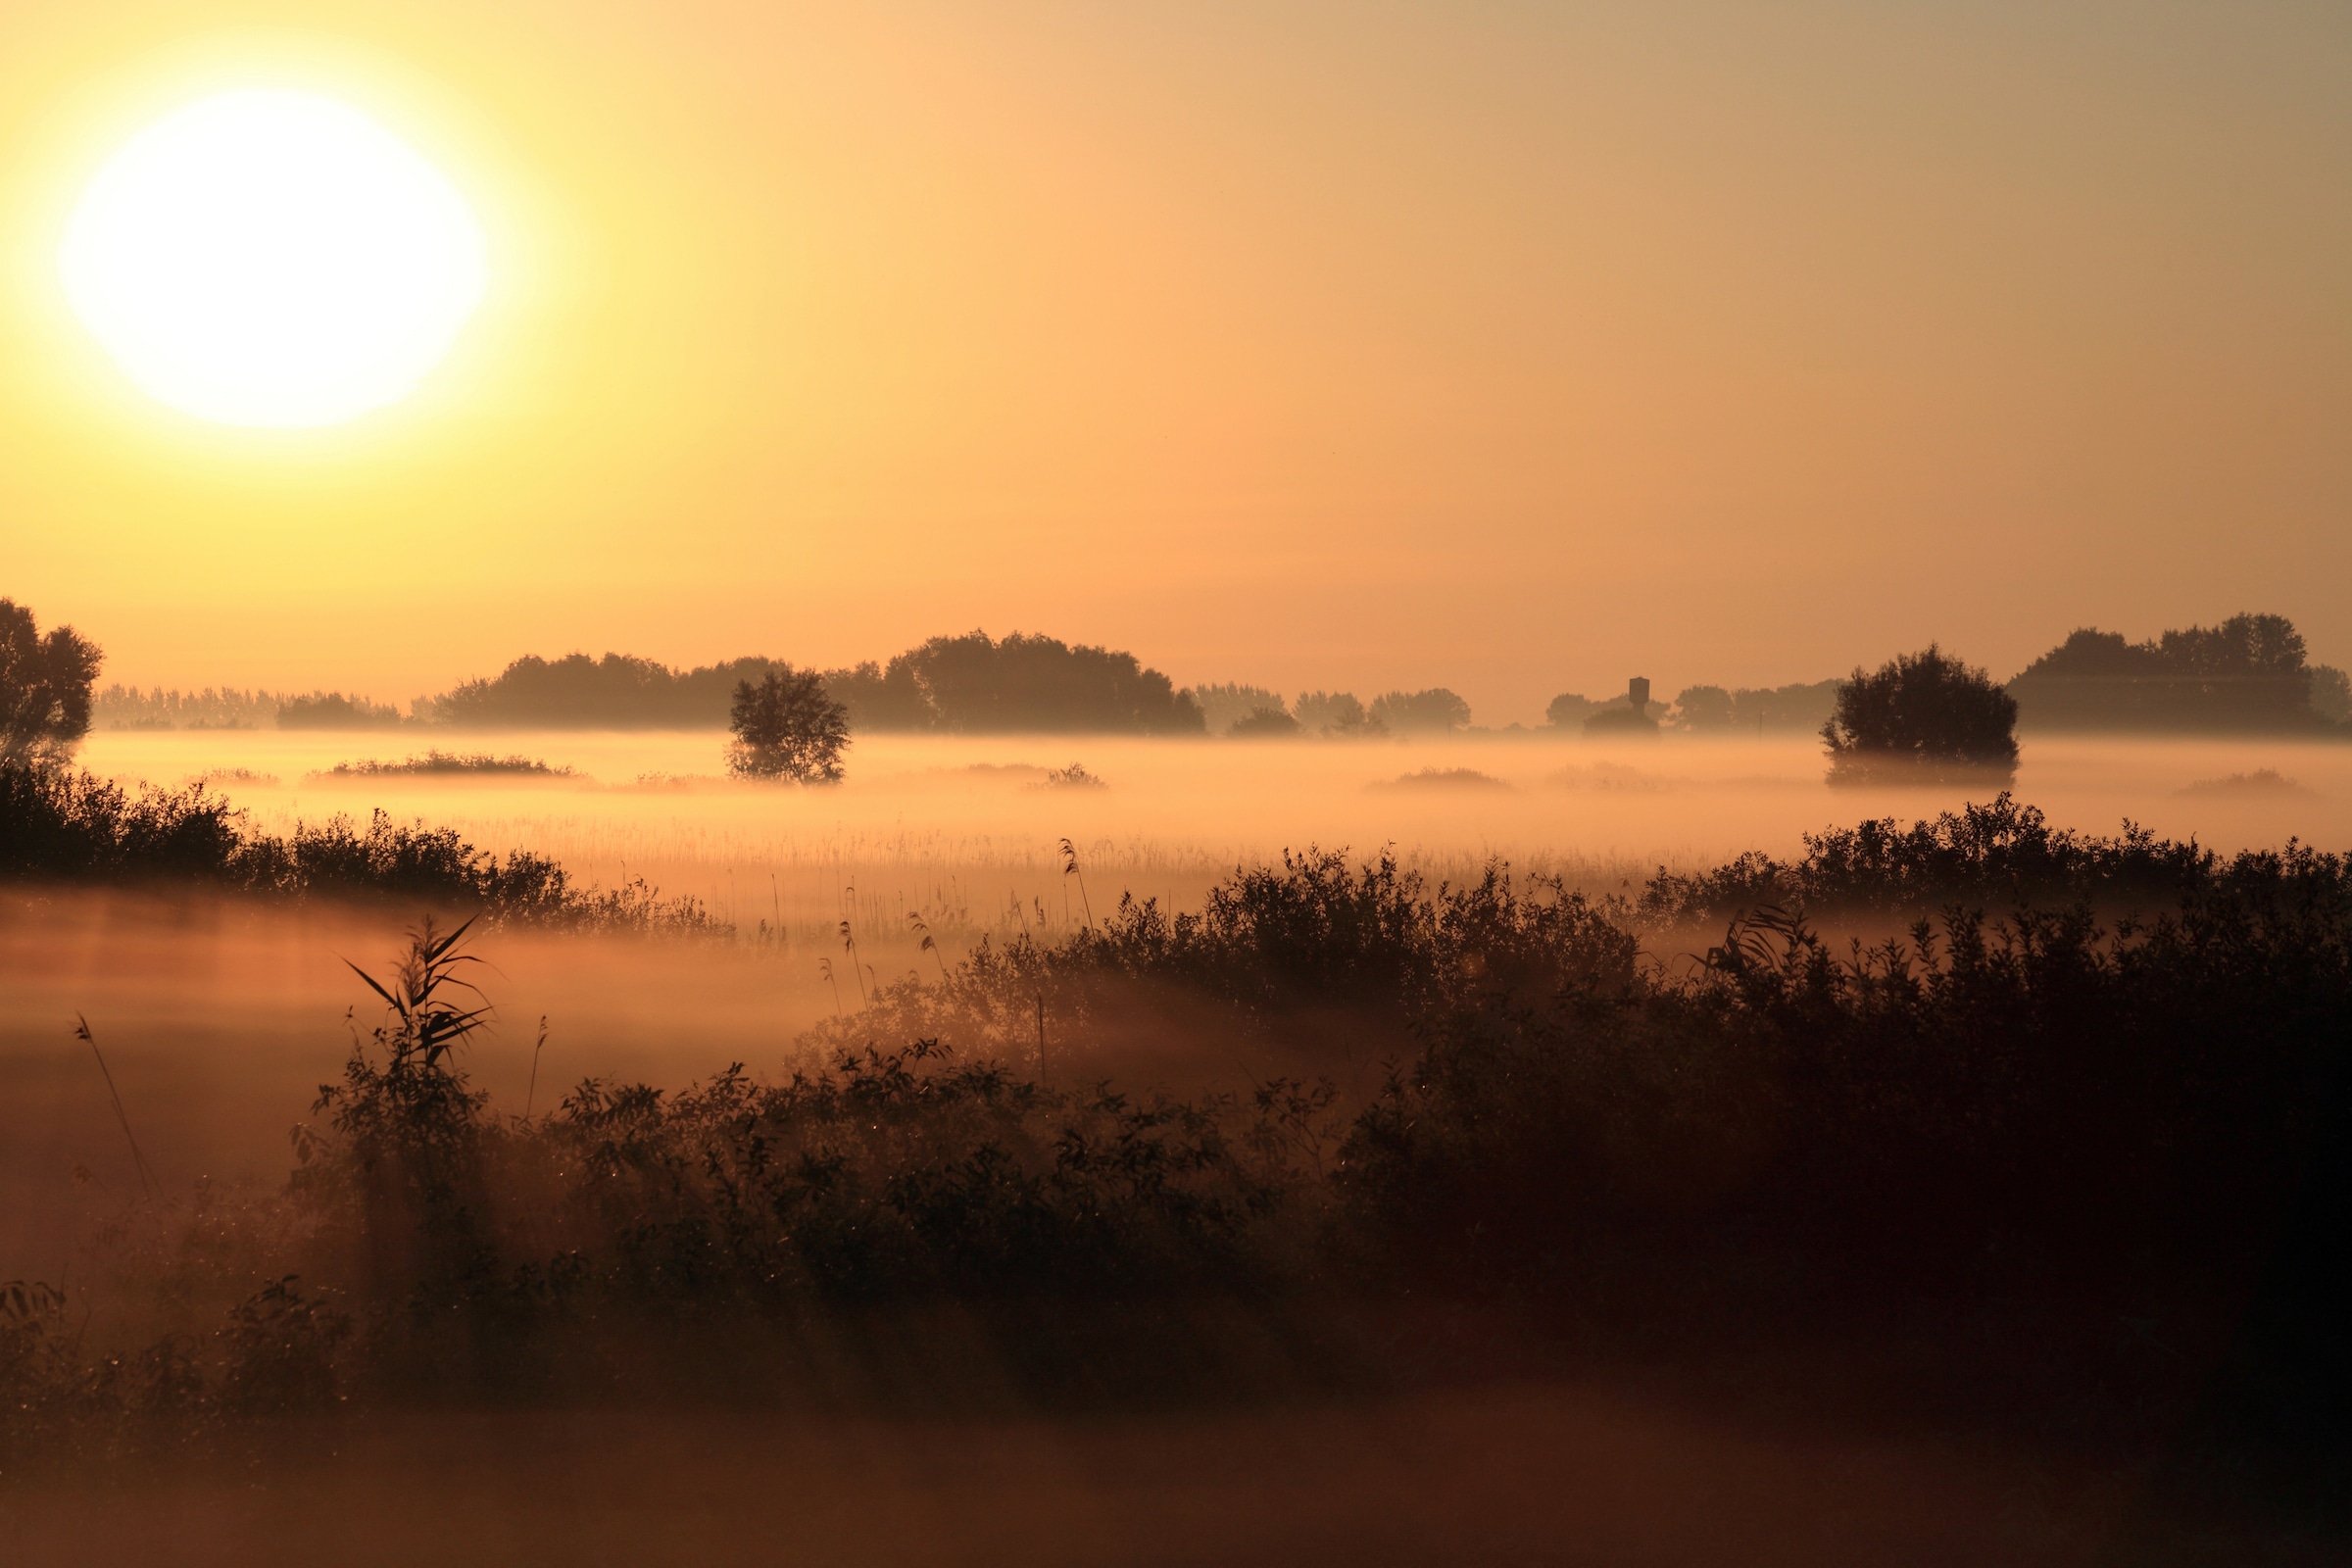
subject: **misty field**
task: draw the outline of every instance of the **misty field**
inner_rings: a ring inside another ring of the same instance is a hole
[[[543,853],[591,885],[641,879],[664,895],[697,898],[728,931],[703,940],[649,941],[515,931],[496,943],[498,1028],[473,1051],[470,1067],[503,1103],[526,1093],[539,1020],[549,1029],[538,1081],[549,1090],[590,1075],[677,1083],[738,1058],[765,1072],[798,1063],[800,1035],[890,983],[951,965],[980,943],[1062,937],[1129,896],[1186,911],[1232,871],[1312,846],[1364,858],[1387,849],[1432,881],[1472,882],[1492,858],[1601,897],[1753,850],[1791,856],[1805,833],[1878,814],[1909,821],[1961,804],[1966,791],[1831,791],[1815,741],[1599,745],[1511,737],[1362,744],[1138,741],[1104,737],[862,738],[849,782],[827,790],[763,787],[724,779],[713,734],[560,732],[498,736],[495,751],[572,771],[335,775],[336,766],[422,756],[423,743],[393,732],[98,731],[82,764],[125,784],[203,780],[266,828],[376,810],[456,829],[476,847]],[[132,1104],[159,1100],[174,1113],[141,1118],[156,1158],[173,1174],[272,1175],[284,1157],[286,1121],[342,1059],[345,1010],[366,1000],[343,960],[373,961],[420,911],[403,906],[279,908],[164,891],[58,891],[0,899],[0,974],[16,1004],[0,1021],[0,1176],[11,1193],[64,1194],[74,1170],[119,1186],[114,1115],[66,1031],[80,1013],[99,1031]],[[2068,740],[2032,744],[2016,792],[2063,827],[2113,833],[2125,819],[2216,849],[2352,844],[2352,748],[2260,740]],[[26,1200],[0,1206],[0,1278],[56,1271],[64,1205]],[[1154,1060],[1187,1083],[1229,1079],[1254,1064],[1202,1041],[1196,1065]],[[1658,957],[1701,951],[1722,932],[1693,927]],[[1055,782],[1074,761],[1102,787]]]
[[[0,1279],[24,1282],[0,1326],[25,1426],[71,1467],[10,1505],[26,1540],[65,1541],[90,1465],[137,1455],[148,1513],[181,1536],[293,1547],[299,1515],[246,1518],[222,1499],[219,1466],[266,1462],[316,1509],[375,1508],[415,1466],[406,1440],[535,1451],[443,1494],[457,1516],[509,1517],[544,1486],[738,1485],[763,1465],[837,1465],[845,1444],[912,1446],[929,1480],[870,1476],[797,1506],[878,1561],[898,1537],[856,1513],[966,1496],[962,1532],[1013,1550],[1031,1507],[992,1493],[990,1450],[1075,1466],[1055,1507],[1166,1519],[1159,1561],[1217,1554],[1217,1530],[1180,1523],[1187,1495],[1262,1518],[1273,1481],[1300,1506],[1293,1549],[1404,1561],[1470,1541],[1518,1561],[1572,1530],[1654,1541],[1658,1514],[1702,1509],[1665,1557],[1711,1561],[1760,1530],[1785,1560],[2075,1561],[2143,1539],[2317,1551],[2337,1452],[2278,1433],[2327,1416],[2332,1371],[2282,1402],[2268,1390],[2336,1341],[2295,1317],[2334,1287],[2278,1284],[2337,1224],[2347,868],[2287,847],[2352,843],[2352,750],[2266,741],[2031,744],[2015,795],[1909,838],[1855,826],[1962,810],[1965,792],[1831,790],[1805,742],[1587,745],[1502,735],[1405,745],[940,738],[861,741],[847,784],[799,790],[721,779],[711,735],[505,734],[480,758],[426,755],[391,735],[101,732],[80,759],[98,776],[221,793],[260,836],[380,810],[707,911],[649,931],[498,915],[396,979],[416,901],[242,896],[151,878],[14,886],[0,903]],[[668,1489],[629,1503],[636,1550],[681,1561],[705,1539]],[[278,1450],[350,1399],[342,1470]],[[2298,1456],[2239,1481],[2242,1429]],[[1133,1533],[1106,1522],[1057,1536],[1062,1561]],[[584,1435],[588,1411],[625,1411],[632,1438]],[[441,1540],[386,1527],[382,1561]],[[1303,1463],[1333,1441],[1381,1450]]]

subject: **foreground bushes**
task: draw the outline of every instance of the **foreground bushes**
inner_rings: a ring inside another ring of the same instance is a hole
[[[521,850],[500,857],[466,844],[455,830],[395,823],[379,808],[364,828],[339,815],[321,823],[301,823],[283,837],[255,828],[248,813],[198,783],[175,789],[141,786],[136,795],[85,772],[0,766],[0,878],[125,885],[203,886],[235,893],[291,898],[379,898],[448,910],[480,911],[495,922],[572,926],[593,929],[700,931],[712,926],[708,913],[691,898],[662,900],[640,880],[611,891],[578,888],[556,861]]]
[[[2352,889],[2352,861],[2296,847],[2283,854],[2244,853],[2228,861],[2191,842],[2163,840],[2127,822],[2115,838],[2051,828],[2040,811],[2003,792],[1993,801],[1903,827],[1890,817],[1804,836],[1806,855],[1791,862],[1752,851],[1718,867],[1687,876],[1661,871],[1642,890],[1638,913],[1648,924],[1719,923],[1763,906],[1804,910],[1818,916],[1935,913],[1953,904],[1997,910],[2085,905],[2108,913],[2160,909],[2184,899],[2240,887],[2252,891],[2295,889],[2295,896],[2342,901]]]
[[[736,1067],[679,1092],[589,1082],[538,1118],[494,1116],[450,1051],[473,1017],[450,991],[462,955],[429,934],[382,993],[393,1012],[319,1100],[290,1190],[238,1223],[206,1221],[227,1326],[109,1373],[57,1351],[64,1303],[32,1287],[0,1301],[0,1391],[22,1410],[131,1409],[167,1384],[209,1408],[443,1386],[476,1390],[615,1364],[613,1346],[666,1345],[692,1325],[746,1378],[821,1324],[939,1302],[972,1313],[1052,1302],[1056,1336],[1134,1303],[1231,1300],[1276,1316],[1304,1298],[1502,1298],[1549,1325],[1670,1324],[1696,1336],[1781,1332],[1838,1340],[1890,1314],[2031,1312],[2088,1343],[2112,1343],[2119,1323],[2164,1322],[2169,1349],[2150,1376],[2188,1390],[2247,1324],[2233,1356],[2325,1445],[2343,1438],[2352,1293],[2352,925],[2340,860],[2303,851],[2227,860],[2148,838],[2074,840],[2005,802],[1902,834],[1827,835],[1778,885],[1894,905],[1974,877],[2012,896],[1998,912],[1958,905],[1879,945],[1835,949],[1794,911],[1748,908],[1698,960],[1673,967],[1642,956],[1633,911],[1494,871],[1469,888],[1427,887],[1393,863],[1309,855],[1235,875],[1196,916],[1137,905],[1058,945],[995,948],[805,1042],[828,1062],[764,1085]],[[1188,998],[1198,1047],[1313,1027],[1412,1044],[1361,1097],[1284,1077],[1237,1095],[1140,1097],[1082,1080],[1086,1047],[1140,998]],[[1069,1054],[1053,1086],[1001,1064],[1050,1008]],[[2040,1350],[1971,1342],[1988,1389],[2025,1377]],[[2127,886],[2144,907],[2104,921],[2084,899]],[[2046,876],[2083,897],[2037,899]]]

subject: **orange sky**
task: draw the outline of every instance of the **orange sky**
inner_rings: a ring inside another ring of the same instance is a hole
[[[824,663],[884,655],[940,629],[1036,629],[1131,648],[1183,681],[1459,689],[1485,723],[1534,719],[1554,691],[1814,679],[1935,638],[2004,674],[2082,621],[2139,634],[2251,608],[2290,613],[2324,659],[2352,662],[2352,14],[2339,4],[2121,5],[886,4],[442,0],[303,4],[0,3],[0,590],[104,643],[110,679],[353,688],[399,701],[533,651],[627,649],[684,664],[752,651]],[[336,93],[388,122],[466,188],[493,236],[493,297],[457,354],[411,405],[333,432],[227,433],[143,404],[66,314],[52,257],[79,182],[143,122],[212,87],[251,81]]]

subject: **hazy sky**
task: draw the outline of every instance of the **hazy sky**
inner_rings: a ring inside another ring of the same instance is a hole
[[[1123,645],[1183,680],[1457,688],[1489,722],[1535,718],[1555,691],[1814,679],[1935,638],[2004,674],[2085,621],[2139,635],[2250,608],[2291,614],[2324,659],[2352,659],[2352,7],[2328,4],[790,4],[769,0],[417,0],[311,4],[0,2],[0,590],[96,637],[125,681],[349,686],[397,701],[535,651],[625,649],[684,664],[752,651],[831,664],[975,625]],[[285,84],[344,97],[392,126],[464,188],[492,235],[491,303],[423,394],[392,413],[330,432],[228,433],[144,404],[67,313],[53,258],[80,183],[145,122],[208,89]]]

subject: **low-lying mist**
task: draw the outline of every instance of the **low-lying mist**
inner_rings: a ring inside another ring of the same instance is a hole
[[[1834,1418],[1841,1433],[1957,1431],[2032,1484],[2189,1464],[2205,1487],[2250,1451],[2335,1454],[2294,1434],[2339,1387],[2308,1317],[2342,1297],[2328,1246],[2352,1199],[2341,1121],[2347,867],[2286,844],[2352,839],[2352,753],[2262,742],[2030,747],[2017,798],[1961,808],[1960,795],[1829,790],[1812,750],[1768,742],[1598,747],[1475,736],[1441,745],[876,741],[838,789],[760,788],[696,770],[710,736],[518,736],[499,754],[559,767],[331,772],[371,756],[346,736],[185,733],[101,737],[87,763],[122,780],[211,777],[265,832],[378,808],[554,859],[582,886],[642,878],[715,916],[624,929],[487,910],[445,996],[492,1008],[442,1056],[376,993],[425,911],[374,893],[238,896],[123,873],[113,887],[16,884],[0,904],[0,1275],[28,1293],[0,1306],[0,1351],[60,1453],[353,1402],[397,1424],[424,1389],[456,1410],[617,1403],[666,1422],[682,1404],[970,1416],[1397,1397],[1563,1378],[1686,1378],[1774,1426]],[[2136,1479],[2072,1508],[2051,1542],[2143,1492]],[[2307,1502],[2314,1471],[2262,1473]]]

